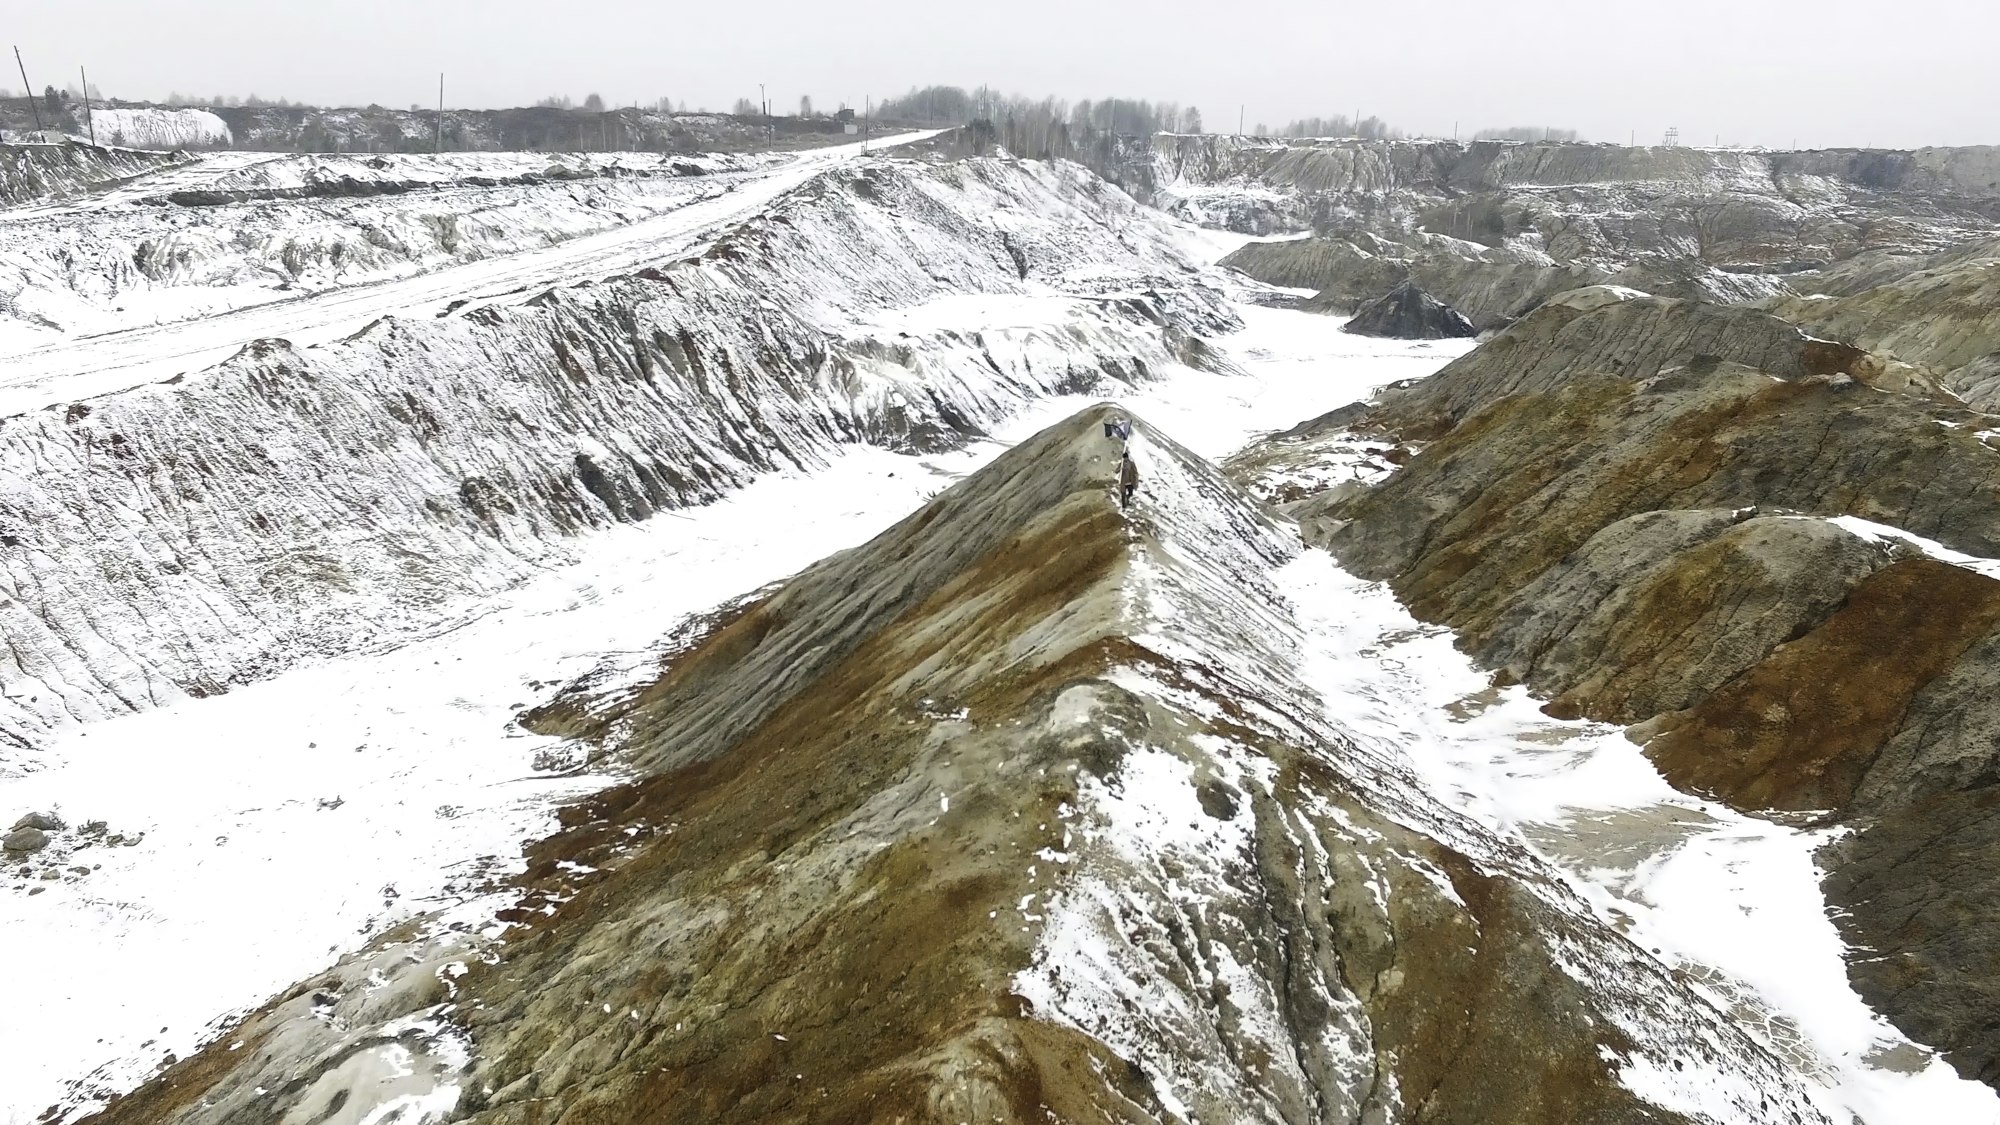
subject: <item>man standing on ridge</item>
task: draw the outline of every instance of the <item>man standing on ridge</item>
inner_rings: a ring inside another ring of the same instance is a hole
[[[1127,507],[1138,486],[1138,470],[1128,451],[1122,452],[1119,479],[1121,509]]]

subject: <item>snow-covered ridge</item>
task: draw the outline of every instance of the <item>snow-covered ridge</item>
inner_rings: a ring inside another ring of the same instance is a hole
[[[453,154],[441,157],[253,157],[224,153],[78,201],[0,212],[6,247],[0,251],[0,355],[15,354],[86,335],[184,319],[531,250],[638,222],[726,192],[767,160],[725,156],[666,158],[637,154],[547,157],[537,154]]]
[[[1042,394],[1145,378],[1162,365],[1205,358],[1198,338],[1237,323],[1155,221],[1132,218],[1128,199],[1069,168],[985,160],[939,167],[887,161],[822,174],[694,260],[454,318],[382,322],[340,344],[302,350],[271,340],[189,378],[0,422],[0,627],[13,661],[0,702],[0,740],[25,747],[53,725],[210,693],[275,672],[309,654],[343,652],[443,622],[454,609],[566,557],[565,540],[583,530],[715,498],[763,468],[813,462],[840,441],[947,445]],[[883,318],[965,295],[1046,299],[1063,314],[1048,326],[996,325],[970,333]]]
[[[163,201],[195,204],[310,195],[351,196],[465,185],[488,187],[504,184],[612,178],[702,175],[782,163],[792,158],[782,154],[741,155],[709,154],[668,155],[645,153],[507,153],[377,154],[282,154],[248,163],[225,165],[204,184],[182,186]]]

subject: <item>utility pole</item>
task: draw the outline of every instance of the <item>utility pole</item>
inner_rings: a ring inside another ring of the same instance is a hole
[[[21,75],[25,93],[29,101],[35,119],[37,132],[45,128],[39,115],[39,105],[25,72],[25,68],[17,45],[14,50]]]
[[[1239,126],[1237,134],[1240,138],[1244,133],[1245,105],[1239,104]]]
[[[82,95],[84,100],[91,144],[96,147],[96,140],[94,130],[94,112],[90,104],[89,85],[87,79],[87,74],[84,67],[80,65],[79,70]]]
[[[864,112],[862,121],[861,142],[861,150],[864,156],[867,152],[869,121],[872,111],[872,95],[865,95],[864,104]]]
[[[444,110],[444,73],[440,71],[439,80],[438,112],[434,126],[434,153],[441,153],[441,140],[442,122]]]

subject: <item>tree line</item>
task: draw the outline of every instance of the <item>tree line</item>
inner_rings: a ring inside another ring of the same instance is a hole
[[[1582,138],[1577,130],[1539,126],[1513,126],[1506,127],[1483,128],[1473,134],[1473,140],[1536,141],[1548,141],[1570,143],[1578,142]]]

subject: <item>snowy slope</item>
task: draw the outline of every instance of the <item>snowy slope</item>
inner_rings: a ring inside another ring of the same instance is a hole
[[[0,258],[0,355],[37,350],[36,368],[57,371],[72,361],[61,348],[75,339],[203,316],[548,248],[581,236],[625,229],[758,181],[797,161],[781,156],[606,154],[459,154],[379,157],[217,153],[83,197],[0,210],[0,229],[8,232]]]
[[[598,663],[642,673],[671,623],[881,527],[994,452],[941,452],[999,424],[1020,437],[1078,406],[1077,392],[1114,392],[1206,456],[1432,368],[1461,349],[1358,340],[1324,317],[1225,307],[1186,249],[1201,242],[1048,168],[981,161],[939,171],[885,161],[854,171],[806,170],[658,232],[528,268],[511,261],[381,300],[423,314],[364,328],[330,303],[300,310],[300,347],[261,343],[214,370],[81,403],[93,383],[65,379],[36,392],[55,405],[0,422],[0,633],[31,674],[0,677],[0,723],[33,747],[0,751],[9,813],[54,807],[71,822],[39,869],[0,891],[0,952],[49,970],[23,977],[0,1051],[12,1060],[0,1122],[25,1122],[58,1098],[78,1105],[130,1087],[168,1053],[185,1055],[225,1013],[243,1010],[397,921],[443,906],[445,932],[360,967],[336,1012],[364,1036],[376,972],[411,954],[447,979],[502,902],[486,894],[559,802],[611,779],[553,776],[562,748],[510,725],[520,705]],[[1373,797],[1488,866],[1537,884],[1561,917],[1626,929],[1670,971],[1589,937],[1570,948],[1570,971],[1621,1010],[1638,1047],[1607,1062],[1636,1093],[1709,1121],[1831,1118],[1881,1125],[2000,1117],[2000,1103],[1893,1030],[1849,991],[1809,857],[1820,838],[1674,794],[1615,731],[1542,718],[1522,692],[1499,692],[1436,631],[1314,552],[1275,570],[1211,535],[1207,496],[1180,497],[1201,518],[1174,527],[1145,569],[1135,607],[1159,622],[1149,641],[1221,670],[1250,649],[1284,654],[1268,675],[1228,690],[1298,739],[1348,744]],[[1272,1095],[1240,1075],[1174,1071],[1201,1025],[1131,1025],[1122,1001],[1168,1003],[1181,981],[1145,975],[1155,953],[1105,923],[1121,906],[1104,880],[1019,909],[1055,921],[1024,987],[1067,1022],[1148,1060],[1166,1098],[1226,1087],[1246,1105]],[[1240,871],[1180,826],[1203,814],[1198,776],[1164,755],[1135,754],[1125,781],[1078,806],[1077,842],[1173,901],[1232,902]],[[403,1025],[403,1044],[354,1055],[403,1067],[372,1112],[443,1110],[466,1047],[433,1014]],[[1210,981],[1240,989],[1232,1038],[1324,1060],[1338,1044],[1296,1041],[1255,980],[1210,950]],[[1373,868],[1334,881],[1450,901],[1450,879],[1346,825]],[[1244,746],[1208,745],[1202,767],[1251,789],[1270,782]],[[1674,1026],[1657,998],[1685,989],[1731,1019]],[[1057,985],[1051,966],[1115,969],[1109,976]],[[1123,685],[1181,706],[1175,691],[1134,673]],[[123,846],[74,830],[100,818]]]
[[[142,107],[138,108],[93,108],[88,111],[89,125],[98,143],[115,147],[150,149],[169,149],[228,146],[232,139],[228,126],[221,118],[205,109]]]
[[[52,373],[68,360],[62,346],[81,337],[180,321],[422,274],[436,269],[541,250],[591,234],[623,229],[721,195],[752,177],[739,174],[683,176],[668,174],[492,187],[447,183],[410,194],[400,191],[357,198],[272,198],[218,206],[182,207],[148,197],[111,203],[105,198],[24,215],[0,213],[7,244],[0,254],[0,293],[8,293],[0,322],[0,354],[36,352],[27,362]],[[197,181],[210,186],[226,177],[213,175]]]
[[[363,1121],[407,1109],[492,1125],[534,1115],[627,1121],[687,1111],[717,1122],[1029,1120],[1047,1105],[1064,1118],[1131,1122],[1391,1120],[1531,1120],[1538,1107],[1573,1108],[1577,1119],[1826,1124],[1799,1075],[1697,991],[1615,932],[1520,845],[1425,795],[1400,747],[1342,732],[1301,677],[1305,637],[1277,574],[1300,544],[1208,465],[1141,422],[1133,439],[1144,499],[1123,511],[1104,489],[1118,460],[1099,423],[1120,411],[1096,406],[1027,440],[868,543],[821,561],[675,662],[615,724],[639,776],[564,816],[565,830],[538,845],[507,935],[442,948],[411,932],[282,996],[170,1079],[201,1083],[198,1101],[157,1083],[110,1110],[114,1124],[207,1125],[264,1110],[310,1119],[334,1108]],[[386,1075],[357,1061],[391,1051],[406,1061]]]
[[[343,653],[447,619],[463,599],[488,596],[565,557],[577,532],[717,498],[764,469],[816,463],[836,444],[867,439],[923,449],[955,444],[1035,398],[1099,385],[1142,383],[1176,362],[1209,363],[1200,337],[1232,329],[1237,321],[1159,226],[1110,230],[1101,209],[1122,196],[1066,197],[1048,167],[989,161],[939,168],[890,161],[809,176],[767,214],[731,230],[700,259],[436,319],[383,321],[317,349],[266,340],[187,380],[25,414],[0,423],[0,628],[16,660],[0,708],[5,740],[24,748],[52,726],[227,690],[314,654]],[[966,298],[1042,301],[1048,318],[1024,327],[935,320],[937,301]],[[906,318],[931,306],[929,326]]]
[[[29,305],[43,298],[74,310],[82,293],[100,325],[107,320],[118,330],[79,339],[62,338],[60,322],[0,320],[0,327],[29,325],[24,351],[0,359],[0,416],[57,401],[93,396],[211,366],[256,339],[282,337],[300,346],[339,339],[386,315],[434,315],[470,300],[525,299],[542,288],[632,271],[675,258],[824,170],[858,157],[855,144],[757,165],[762,171],[691,188],[667,184],[656,203],[594,208],[589,194],[533,192],[511,216],[504,202],[489,228],[473,206],[461,233],[459,212],[440,215],[420,201],[384,212],[389,231],[323,218],[326,204],[306,211],[316,222],[295,240],[286,226],[271,227],[268,205],[235,218],[245,238],[232,231],[227,247],[197,233],[175,254],[172,227],[186,212],[145,207],[162,192],[210,194],[217,179],[256,173],[271,158],[229,152],[107,192],[100,200],[60,204],[50,225],[60,280],[47,295],[39,288],[24,292]],[[331,289],[275,302],[271,284],[287,284],[281,274],[260,286],[182,287],[138,293],[141,302],[127,310],[107,298],[148,264],[171,281],[178,256],[195,268],[196,280],[237,281],[264,260],[290,274],[289,262]],[[131,268],[118,261],[116,229],[108,253],[86,253],[84,267],[72,282],[62,256],[90,246],[72,212],[98,209],[141,212]],[[527,178],[539,155],[447,157],[436,169],[451,175],[470,167],[510,168]],[[566,241],[537,240],[536,222],[549,222]],[[237,310],[191,321],[189,306]],[[373,265],[398,279],[370,284],[367,270]],[[19,267],[31,278],[49,274],[31,258]],[[347,276],[340,265],[351,258],[363,267],[358,276]],[[220,278],[201,277],[204,261],[223,272]],[[386,173],[403,176],[402,165],[390,160]],[[408,277],[411,267],[447,265]],[[402,245],[391,235],[417,228]]]
[[[1847,950],[1830,921],[1813,858],[1830,830],[1797,828],[1750,816],[1674,790],[1617,726],[1550,719],[1523,687],[1495,688],[1489,675],[1454,647],[1451,631],[1416,621],[1386,586],[1356,578],[1316,551],[1289,568],[1281,582],[1310,632],[1307,677],[1325,693],[1332,718],[1361,741],[1401,747],[1427,793],[1496,830],[1519,838],[1562,870],[1591,908],[1662,959],[1695,977],[1701,990],[1812,1082],[1813,1100],[1836,1121],[1880,1125],[1922,1125],[1935,1121],[1984,1121],[2000,1117],[2000,1095],[1960,1076],[1935,1052],[1915,1044],[1860,1000],[1846,979]]]
[[[77,144],[0,144],[0,206],[11,207],[77,194],[124,178],[138,176],[188,162],[186,155],[112,150]]]

